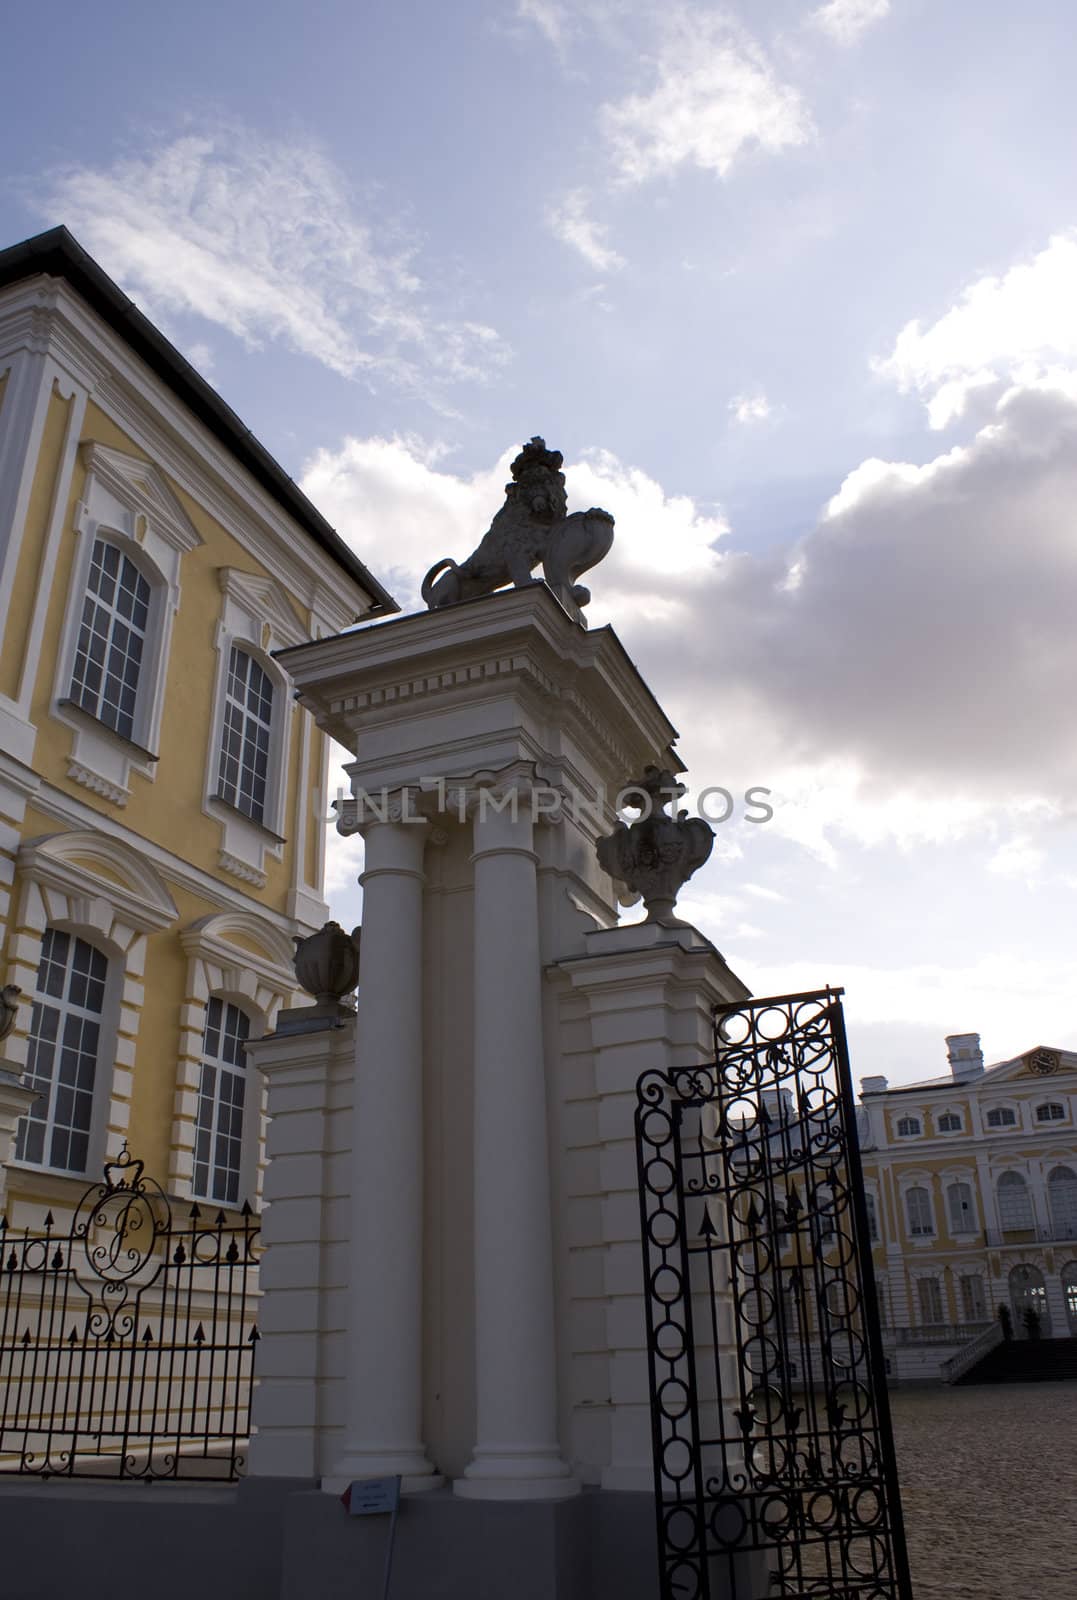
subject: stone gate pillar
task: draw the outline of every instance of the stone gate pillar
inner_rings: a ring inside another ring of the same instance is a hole
[[[361,984],[362,998],[358,1013],[350,1194],[345,1437],[342,1451],[329,1476],[327,1487],[343,1486],[357,1478],[401,1474],[412,1491],[439,1483],[422,1443],[422,1226],[423,1204],[422,1075],[423,856],[428,824],[409,812],[407,796],[358,821],[366,846]]]
[[[553,1254],[542,1008],[542,978],[532,796],[528,785],[510,782],[495,789],[482,789],[473,802],[474,929],[474,1203],[476,1442],[472,1459],[454,1492],[470,1498],[532,1498],[578,1493],[579,1484],[562,1458],[558,1440]]]

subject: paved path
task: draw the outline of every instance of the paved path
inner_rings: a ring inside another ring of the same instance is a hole
[[[891,1403],[916,1600],[1073,1600],[1077,1595],[1077,1381],[891,1391]]]

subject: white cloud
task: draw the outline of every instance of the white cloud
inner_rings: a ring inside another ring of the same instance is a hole
[[[840,45],[853,44],[867,28],[884,19],[890,12],[890,0],[830,0],[811,14],[811,21],[827,33]]]
[[[507,359],[507,348],[494,330],[478,322],[447,319],[431,308],[410,250],[384,238],[358,214],[345,178],[313,143],[268,140],[236,125],[221,125],[204,132],[177,137],[141,156],[120,160],[107,169],[75,167],[50,175],[35,203],[41,211],[64,221],[111,275],[148,307],[156,320],[177,313],[195,313],[253,346],[276,339],[345,377],[384,375],[416,390],[449,381],[482,379]]]
[[[915,318],[901,330],[890,356],[877,364],[877,370],[896,381],[904,392],[918,391],[927,402],[932,427],[941,428],[964,413],[975,390],[984,390],[983,400],[996,399],[999,387],[1015,381],[1025,385],[1047,378],[1056,380],[1077,364],[1077,229],[1055,235],[1041,252],[1000,275],[981,276],[964,290],[956,304],[932,325],[925,327]]]
[[[575,189],[567,193],[559,204],[551,206],[547,213],[547,223],[555,237],[578,252],[588,264],[600,272],[609,272],[622,268],[625,259],[607,243],[607,226],[598,223],[588,214],[589,196],[585,189]]]
[[[1027,836],[1017,836],[1000,847],[988,862],[988,870],[1000,876],[1023,881],[1032,887],[1045,860],[1045,852],[1031,842]]]
[[[767,420],[772,415],[772,407],[762,390],[749,394],[741,394],[730,400],[728,408],[738,424],[750,424]]]
[[[737,159],[752,147],[772,153],[806,143],[813,134],[812,121],[796,89],[778,81],[762,49],[725,18],[711,13],[680,8],[670,12],[655,67],[656,80],[649,93],[633,94],[603,106],[599,116],[622,180],[633,184],[670,173],[688,163],[724,177]]]
[[[532,22],[557,52],[563,51],[571,25],[571,20],[565,6],[553,0],[518,0],[516,14],[522,20]]]

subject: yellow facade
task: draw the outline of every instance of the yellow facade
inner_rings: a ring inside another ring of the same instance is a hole
[[[877,1285],[892,1359],[904,1376],[930,1376],[947,1349],[997,1317],[999,1305],[1008,1307],[1019,1334],[1031,1309],[1045,1337],[1077,1336],[1077,1054],[1040,1046],[985,1069],[977,1035],[958,1035],[948,1040],[951,1072],[945,1077],[892,1088],[881,1078],[863,1080],[861,1141],[866,1192],[875,1235],[873,1251]],[[934,1346],[936,1356],[916,1362],[912,1348]]]
[[[243,1076],[239,1047],[231,1074],[205,1075],[212,1004],[231,1027],[262,1033],[294,991],[292,940],[320,926],[328,760],[327,741],[295,700],[273,652],[393,607],[391,599],[218,398],[61,230],[0,254],[0,979],[22,991],[14,1030],[0,1045],[5,1084],[24,1071],[40,1092],[5,1164],[9,1222],[37,1226],[44,1207],[69,1204],[126,1142],[172,1196],[240,1203],[214,1166],[219,1143],[253,1200],[260,1166],[260,1088]],[[52,957],[52,995],[44,993],[43,951]]]

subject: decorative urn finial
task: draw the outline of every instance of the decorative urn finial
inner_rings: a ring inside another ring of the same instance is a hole
[[[13,1030],[18,1010],[18,999],[22,991],[18,986],[9,984],[0,989],[0,1041],[6,1039]]]
[[[357,927],[349,935],[334,921],[329,921],[315,934],[303,938],[297,937],[294,961],[298,984],[321,1005],[340,1004],[344,996],[355,989],[359,978],[361,928]]]
[[[674,817],[667,814],[666,807],[687,792],[671,771],[648,765],[641,781],[631,786],[647,799],[630,805],[644,814],[629,826],[620,821],[611,834],[597,841],[597,857],[603,869],[643,898],[647,911],[646,922],[671,927],[687,925],[673,915],[677,896],[688,879],[709,858],[714,842],[713,830],[701,817],[690,818],[685,810]]]

